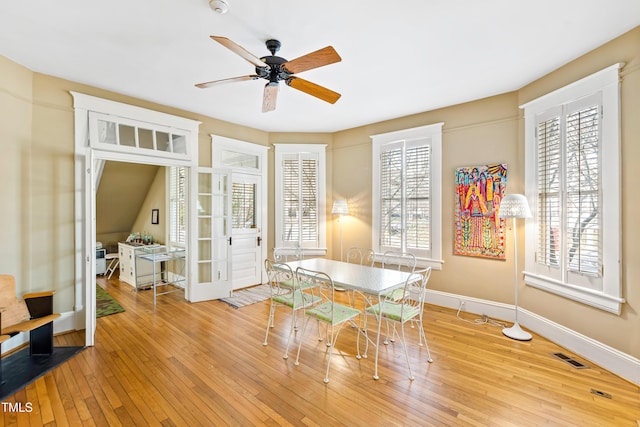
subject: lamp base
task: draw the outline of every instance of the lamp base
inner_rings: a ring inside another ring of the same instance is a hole
[[[527,341],[532,339],[532,335],[529,333],[521,329],[520,325],[516,321],[511,328],[504,328],[502,331],[503,334],[508,337],[516,340]]]

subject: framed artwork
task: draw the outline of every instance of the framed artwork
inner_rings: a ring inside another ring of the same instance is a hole
[[[498,211],[502,198],[506,192],[507,174],[507,164],[492,164],[490,165],[457,168],[455,172],[455,182],[454,255],[460,255],[482,257],[505,260],[505,253],[504,219],[498,218]]]
[[[153,224],[159,224],[159,209],[152,209],[151,222]]]

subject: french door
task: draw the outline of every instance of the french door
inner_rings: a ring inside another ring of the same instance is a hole
[[[231,199],[231,172],[223,169],[199,168],[197,180],[198,192],[196,203],[197,221],[196,234],[198,259],[197,260],[197,279],[191,286],[190,301],[194,302],[229,297],[232,291],[231,249],[233,242],[232,238]]]

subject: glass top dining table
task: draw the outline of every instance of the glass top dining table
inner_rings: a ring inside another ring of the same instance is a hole
[[[406,280],[410,277],[411,273],[407,272],[338,261],[324,258],[312,258],[285,263],[294,271],[299,267],[306,269],[325,273],[329,275],[336,286],[358,291],[372,295],[379,296],[397,288],[404,286]]]
[[[325,273],[331,277],[335,286],[360,292],[375,297],[383,303],[381,296],[393,290],[403,287],[408,279],[413,275],[409,272],[387,269],[345,262],[323,258],[311,258],[285,263],[294,271],[299,267],[309,270]],[[375,348],[375,365],[373,379],[378,380],[378,355],[381,327],[382,322],[378,319],[378,327]],[[366,331],[362,331],[366,335]]]

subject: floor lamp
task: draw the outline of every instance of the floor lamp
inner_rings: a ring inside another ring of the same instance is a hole
[[[335,200],[332,209],[332,214],[340,214],[339,220],[340,228],[340,250],[341,256],[340,261],[343,261],[343,252],[342,229],[342,215],[345,215],[349,213],[348,208],[347,202],[345,199]]]
[[[520,194],[509,194],[504,196],[499,207],[499,218],[512,218],[513,223],[514,243],[514,285],[515,307],[515,321],[512,327],[502,329],[503,334],[510,338],[525,341],[532,339],[532,335],[526,331],[522,330],[518,322],[518,246],[516,222],[516,218],[528,218],[532,217],[526,197]]]

